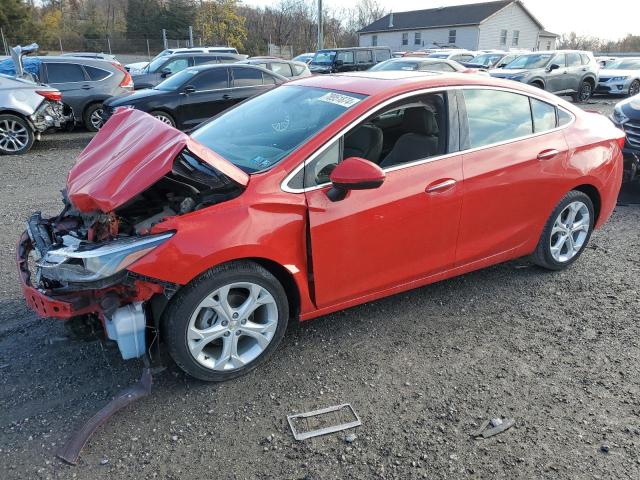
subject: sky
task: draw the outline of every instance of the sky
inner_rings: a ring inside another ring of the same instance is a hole
[[[580,35],[595,36],[615,40],[625,36],[629,32],[640,36],[640,0],[523,0],[525,5],[547,30],[560,34],[574,31]],[[444,6],[472,3],[478,3],[471,0],[378,0],[384,7],[395,12],[433,8]],[[323,0],[324,4],[330,7],[347,7],[356,3],[355,0]],[[245,4],[262,6],[276,4],[278,0],[243,0]]]

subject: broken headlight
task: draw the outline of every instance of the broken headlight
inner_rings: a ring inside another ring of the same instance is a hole
[[[37,263],[41,277],[62,282],[91,282],[106,279],[120,272],[171,237],[174,233],[163,233],[163,234],[140,237],[132,237],[116,240],[93,247],[81,243],[71,244],[58,249],[48,251]]]

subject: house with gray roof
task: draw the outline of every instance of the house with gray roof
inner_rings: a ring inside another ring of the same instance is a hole
[[[498,50],[525,49],[529,50],[546,49],[551,35],[520,0],[502,0],[404,12],[393,12],[363,28],[359,33],[359,46],[388,46],[395,51],[410,51],[428,48],[439,48],[456,47],[471,50],[483,50],[494,49]]]

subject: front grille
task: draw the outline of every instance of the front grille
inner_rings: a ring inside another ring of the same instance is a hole
[[[628,122],[623,125],[626,134],[627,144],[631,147],[640,149],[640,121],[633,120]]]

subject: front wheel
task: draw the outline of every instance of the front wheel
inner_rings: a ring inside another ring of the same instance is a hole
[[[259,265],[251,262],[233,262],[210,270],[179,291],[173,299],[163,316],[164,337],[170,354],[179,367],[193,377],[206,381],[223,381],[237,377],[250,371],[268,358],[283,338],[288,321],[288,301],[283,287],[271,273]]]
[[[35,138],[34,133],[30,125],[22,118],[15,115],[7,114],[0,114],[0,155],[17,155],[25,153],[32,147]]]
[[[640,80],[636,79],[631,84],[629,88],[629,96],[634,96],[639,94],[640,92]]]
[[[175,121],[172,116],[165,112],[161,111],[153,111],[149,113],[149,114],[159,120],[173,127],[177,126],[176,125]]]
[[[533,262],[542,267],[551,270],[561,270],[566,268],[578,259],[587,245],[594,227],[595,219],[593,204],[589,196],[582,192],[574,190],[566,194],[553,211],[546,224],[536,249],[532,257]]]

